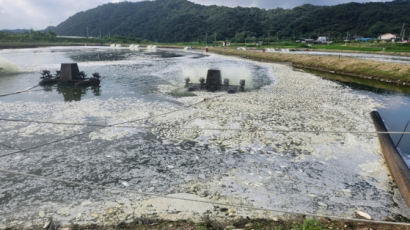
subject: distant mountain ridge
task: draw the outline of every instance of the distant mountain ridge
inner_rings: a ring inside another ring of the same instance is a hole
[[[26,33],[30,31],[29,29],[3,29],[5,30],[0,30],[0,32],[16,33]]]
[[[217,6],[206,6],[195,4],[186,0],[155,0],[157,1],[109,3],[74,15],[52,29],[59,35],[84,36],[97,36],[120,35],[137,37],[154,41],[165,42],[192,41],[205,40],[206,36],[209,41],[218,40],[233,40],[242,41],[247,39],[278,38],[289,38],[312,37],[323,35],[339,38],[345,37],[347,33],[371,37],[376,37],[383,33],[400,33],[403,23],[406,23],[406,31],[410,34],[410,0],[396,0],[392,2],[376,3],[351,3],[332,6],[321,6],[305,5],[291,9],[276,9],[268,10],[256,8],[245,8],[241,7],[233,8]]]

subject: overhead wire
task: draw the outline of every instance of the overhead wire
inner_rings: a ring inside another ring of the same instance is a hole
[[[0,143],[0,145],[5,147],[9,149],[16,149],[14,147],[3,143]]]
[[[37,85],[35,85],[27,89],[23,90],[10,93],[2,94],[0,94],[0,97],[4,97],[8,96],[13,95],[24,93],[32,90],[35,88],[39,87],[38,83]]]
[[[61,125],[74,126],[97,127],[108,128],[106,127],[129,128],[153,128],[158,127],[154,125],[148,126],[137,126],[129,125],[125,126],[117,125],[118,124],[133,123],[139,120],[132,120],[111,125],[96,124],[88,123],[77,123],[75,122],[71,123],[67,122],[47,121],[30,120],[16,119],[0,118],[0,121],[13,122],[31,123],[44,124]],[[311,130],[305,129],[307,130],[295,129],[290,130],[280,129],[273,129],[259,128],[253,131],[277,132],[278,133],[320,133],[343,134],[400,134],[409,135],[410,132],[404,131],[389,131],[385,132],[375,131],[359,131],[355,130],[349,131],[325,130]],[[190,127],[179,127],[179,129],[186,130],[193,130],[216,131],[245,131],[241,128],[212,128]],[[163,116],[174,112],[176,111],[171,111],[160,115]]]
[[[77,182],[55,178],[51,178],[39,175],[21,172],[0,168],[0,172],[35,178],[47,181],[51,181],[74,185],[82,187],[86,187],[107,190],[125,192],[130,192],[141,195],[162,198],[202,203],[245,209],[262,211],[282,213],[323,218],[328,218],[340,220],[357,221],[368,223],[372,223],[392,225],[397,225],[410,226],[410,223],[370,220],[366,220],[355,218],[349,218],[334,216],[321,215],[308,213],[294,212],[285,210],[262,208],[255,207],[247,205],[230,204],[226,203],[209,201],[178,197],[173,197],[166,195],[153,193],[141,192],[133,189],[113,188],[107,186],[97,185],[87,183]],[[152,126],[145,127],[137,126],[120,126],[124,124],[132,123],[156,117],[163,116],[177,112],[182,110],[179,109],[152,116],[106,125],[83,123],[53,122],[44,121],[24,120],[0,118],[0,121],[17,122],[60,125],[81,126],[104,128],[112,127],[127,128],[156,128]],[[398,132],[394,131],[388,132],[364,131],[330,131],[322,130],[318,131],[312,130],[286,130],[264,129],[259,129],[255,131],[260,131],[284,133],[329,133],[340,134],[344,133],[355,134],[404,134],[408,135],[410,132]],[[11,153],[0,155],[0,157],[3,157],[35,149],[91,133],[97,130],[88,131],[66,137],[38,145],[16,151]],[[182,130],[192,130],[225,131],[243,131],[243,129],[223,128],[213,128],[183,127]],[[38,84],[25,90],[0,95],[2,97],[18,94],[30,91],[39,86]],[[183,107],[186,109],[206,101],[206,98],[205,100]],[[14,147],[1,143],[0,144],[11,149]]]
[[[113,127],[117,127],[117,124],[118,125],[135,122],[146,120],[151,118],[163,116],[177,112],[182,111],[191,107],[207,101],[218,97],[223,96],[223,94],[221,95],[215,96],[210,98],[206,98],[200,101],[187,106],[181,109],[174,110],[155,115],[145,117],[127,121],[121,122],[116,123],[104,126],[98,126],[96,127],[102,129],[104,128]],[[15,151],[13,152],[7,153],[0,155],[0,158],[6,157],[12,155],[13,155],[42,147],[61,142],[67,140],[82,136],[93,132],[97,130],[89,130],[91,131],[87,131],[76,134],[66,137],[37,145]]]
[[[185,110],[185,109],[192,108],[192,107],[197,105],[223,96],[227,94],[222,94],[208,98],[204,98],[204,99],[199,101],[195,103],[190,104],[186,106],[182,109],[180,109],[174,110],[157,115],[152,116],[155,117],[159,117],[171,114],[177,112]],[[122,122],[119,122],[112,125],[112,126],[116,126],[124,124],[137,122],[143,120],[145,120],[150,118],[152,117],[150,117],[146,118],[133,120],[130,120]]]
[[[232,204],[191,199],[176,197],[172,197],[167,195],[151,193],[141,192],[135,190],[116,188],[71,181],[60,179],[47,177],[39,175],[14,171],[0,168],[0,172],[7,173],[29,177],[33,177],[39,179],[64,183],[85,187],[126,192],[131,192],[142,195],[171,199],[205,203],[230,207],[253,210],[265,211],[307,216],[343,220],[394,225],[406,225],[410,226],[410,224],[397,222],[383,221],[366,220],[355,218],[350,218],[304,213],[294,212],[285,210],[261,208]],[[182,109],[174,110],[152,116],[106,125],[83,123],[53,122],[45,121],[25,120],[0,118],[0,121],[33,123],[44,124],[62,125],[79,126],[96,127],[101,129],[110,127],[133,128],[155,128],[155,126],[119,126],[123,124],[132,123],[156,117],[168,115],[194,106],[209,100],[209,98],[187,106]],[[284,133],[330,133],[339,134],[343,133],[358,134],[377,134],[381,133],[392,134],[410,134],[410,132],[398,132],[394,131],[388,132],[364,131],[331,131],[321,130],[317,131],[313,130],[286,130],[264,129],[263,128],[255,131],[262,131]],[[97,130],[96,129],[84,132],[59,139],[13,152],[1,155],[0,158],[35,149],[91,133]],[[221,131],[243,131],[243,129],[223,128],[213,128],[183,127],[182,130],[198,130]],[[36,87],[36,86],[23,91],[12,93],[15,94],[28,91]],[[13,147],[0,143],[0,144],[9,148],[13,148]],[[219,95],[210,99],[222,96],[223,95]]]
[[[351,221],[367,223],[380,224],[393,225],[410,226],[410,223],[398,222],[386,221],[374,220],[370,220],[355,218],[342,217],[330,215],[323,215],[310,213],[296,212],[287,210],[268,208],[261,208],[248,205],[234,204],[219,202],[203,200],[194,199],[190,198],[178,197],[162,194],[156,193],[142,192],[134,189],[124,188],[115,188],[107,186],[88,183],[71,181],[62,179],[48,177],[40,175],[11,170],[0,168],[0,172],[28,177],[30,177],[46,181],[50,181],[73,185],[77,186],[110,191],[123,192],[128,192],[133,193],[138,195],[155,197],[160,198],[177,200],[208,204],[216,206],[220,206],[236,208],[249,210],[271,212],[276,213],[280,213],[292,215],[307,216],[319,218],[326,218],[338,220]]]

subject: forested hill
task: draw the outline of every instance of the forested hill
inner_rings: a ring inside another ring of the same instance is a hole
[[[321,6],[305,5],[291,9],[277,9],[267,10],[256,8],[232,8],[216,6],[204,6],[192,3],[186,0],[155,0],[157,1],[109,3],[84,12],[77,13],[52,29],[60,35],[68,35],[85,36],[88,30],[89,36],[97,36],[120,35],[137,37],[160,42],[193,41],[204,40],[208,33],[208,41],[229,39],[236,41],[242,41],[246,39],[263,39],[312,37],[324,35],[336,38],[344,38],[348,32],[352,35],[359,35],[373,37],[389,32],[399,34],[404,22],[406,26],[406,31],[410,34],[410,0],[396,0],[392,2],[378,3],[352,3],[333,6]]]

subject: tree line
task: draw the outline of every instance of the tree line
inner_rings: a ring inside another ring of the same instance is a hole
[[[157,1],[109,3],[87,11],[77,13],[55,27],[48,28],[60,35],[66,35],[104,37],[120,36],[137,38],[160,42],[177,42],[230,40],[236,42],[242,42],[259,40],[268,41],[287,39],[315,38],[319,36],[326,36],[334,39],[344,40],[348,34],[352,36],[376,37],[384,33],[392,33],[399,34],[404,23],[408,35],[410,31],[410,0],[396,0],[392,2],[352,3],[330,6],[321,6],[305,5],[290,9],[273,9],[269,10],[256,8],[245,8],[241,7],[233,8],[217,6],[205,6],[192,3],[186,0],[155,0]]]

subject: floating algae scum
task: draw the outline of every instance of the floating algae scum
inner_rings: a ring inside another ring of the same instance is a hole
[[[159,50],[151,52],[104,48],[60,48],[56,47],[12,52],[1,51],[1,55],[29,72],[0,80],[7,88],[0,87],[1,94],[27,87],[38,81],[39,72],[43,69],[57,70],[61,62],[78,62],[79,67],[86,72],[99,72],[104,78],[99,96],[86,91],[79,100],[65,100],[56,87],[36,90],[0,99],[0,149],[1,155],[0,170],[0,227],[42,226],[51,218],[59,224],[114,225],[139,219],[186,220],[201,221],[205,215],[212,220],[227,221],[242,218],[270,218],[284,215],[280,212],[267,212],[259,208],[344,217],[353,217],[356,210],[367,212],[376,220],[387,218],[410,217],[410,211],[391,179],[383,158],[369,113],[376,108],[388,109],[388,99],[399,97],[402,105],[410,102],[407,95],[381,95],[371,92],[353,89],[283,65],[257,63],[222,56],[172,50]],[[207,69],[220,69],[223,77],[235,82],[245,78],[247,93],[236,93],[195,91],[196,96],[174,97],[172,93],[184,87],[184,78],[198,79],[206,76]],[[225,208],[221,203],[238,205]],[[237,206],[254,207],[255,209],[241,209]],[[170,200],[161,195],[169,195],[175,198]],[[24,62],[36,58],[34,63]],[[351,131],[366,131],[366,133],[356,133]]]

